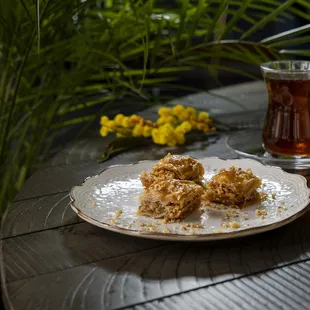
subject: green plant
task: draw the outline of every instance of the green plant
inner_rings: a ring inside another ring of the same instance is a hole
[[[151,96],[146,85],[166,85],[178,79],[178,72],[190,70],[196,65],[205,68],[216,78],[217,70],[225,70],[251,77],[251,74],[222,66],[216,59],[228,59],[253,64],[298,54],[305,56],[310,56],[309,50],[288,50],[284,48],[308,42],[310,25],[297,28],[257,42],[249,41],[254,33],[272,21],[284,22],[296,15],[309,21],[310,17],[305,11],[310,5],[307,0],[252,0],[184,0],[174,1],[174,7],[166,8],[157,0],[105,0],[100,1],[62,0],[1,0],[0,5],[0,145],[1,179],[0,198],[2,211],[8,206],[35,166],[48,154],[53,138],[59,134],[62,127],[95,120],[101,110],[110,108],[119,97],[134,96],[144,98],[149,104]],[[96,105],[98,112],[78,117],[73,113]],[[227,41],[232,31],[239,34],[239,39]],[[242,19],[248,26],[245,31],[238,26]],[[293,7],[295,3],[299,3],[300,9]]]

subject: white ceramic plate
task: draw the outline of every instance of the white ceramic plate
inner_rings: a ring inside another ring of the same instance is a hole
[[[215,210],[204,206],[205,212],[196,212],[180,223],[163,224],[162,221],[135,215],[139,205],[138,198],[143,189],[139,177],[141,172],[150,170],[157,161],[144,161],[132,165],[112,166],[98,175],[86,179],[82,186],[75,186],[70,193],[72,209],[84,220],[99,227],[129,235],[155,239],[182,241],[227,239],[255,234],[277,228],[292,221],[307,211],[310,203],[310,191],[307,187],[306,179],[300,175],[290,174],[277,167],[265,166],[258,162],[250,159],[224,160],[213,157],[200,159],[205,169],[205,180],[207,181],[222,168],[228,168],[232,166],[239,167],[243,169],[251,168],[254,174],[263,179],[264,186],[262,190],[268,194],[268,199],[264,202],[247,207],[238,214],[232,217],[235,209]],[[262,217],[256,214],[256,208],[266,210],[267,214]],[[239,228],[230,228],[231,221],[240,224]]]

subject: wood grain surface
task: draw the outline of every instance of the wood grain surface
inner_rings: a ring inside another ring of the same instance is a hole
[[[185,310],[189,309],[204,310],[222,310],[233,309],[240,310],[257,309],[255,310],[268,309],[272,310],[277,309],[293,310],[292,309],[308,310],[310,302],[309,292],[310,280],[310,262],[307,261],[272,269],[265,272],[246,277],[240,277],[230,281],[224,281],[214,285],[210,285],[183,293],[159,299],[149,302],[141,303],[132,307],[117,308],[119,309],[134,310]]]
[[[81,184],[86,177],[100,172],[108,166],[116,164],[128,164],[147,159],[158,159],[170,151],[189,154],[198,158],[207,156],[232,157],[225,145],[225,134],[176,149],[154,146],[121,154],[102,164],[95,162],[104,145],[97,137],[78,141],[70,145],[51,159],[30,178],[16,198],[2,226],[1,256],[2,286],[7,309],[46,310],[150,309],[154,310],[213,309],[310,309],[310,213],[306,214],[294,222],[279,229],[254,236],[226,241],[193,243],[160,241],[135,238],[103,230],[80,220],[69,206],[68,193],[72,186]],[[261,125],[263,112],[245,112],[238,106],[228,105],[226,101],[206,94],[198,94],[179,100],[174,103],[192,104],[198,108],[208,108],[226,124],[236,126],[241,129]],[[243,106],[251,110],[262,108],[267,100],[263,82],[256,82],[221,89],[216,91],[224,96],[241,99]],[[142,112],[151,117],[155,109]]]
[[[89,309],[90,303],[94,309],[116,309],[205,287],[300,262],[308,266],[310,258],[309,229],[305,229],[304,222],[309,223],[309,215],[283,228],[270,233],[247,238],[219,243],[182,243],[160,242],[131,238],[107,232],[81,224],[61,229],[13,238],[4,241],[4,252],[8,253],[5,257],[8,289],[17,305],[23,300],[27,299],[39,309],[45,309],[44,301],[53,300],[55,309]],[[286,281],[278,286],[287,286]]]

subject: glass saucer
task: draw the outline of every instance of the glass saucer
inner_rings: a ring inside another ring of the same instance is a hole
[[[229,150],[240,158],[247,158],[254,159],[264,164],[274,166],[278,166],[284,169],[289,170],[310,170],[310,157],[304,158],[295,158],[275,157],[270,154],[266,152],[262,146],[262,130],[247,130],[245,131],[239,131],[227,137],[226,141],[226,145]]]

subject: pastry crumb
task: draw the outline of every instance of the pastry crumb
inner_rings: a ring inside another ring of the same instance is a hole
[[[260,195],[260,201],[263,202],[267,200],[268,196],[268,194],[264,192],[261,192]]]
[[[267,215],[267,210],[265,209],[256,209],[255,213],[257,217],[258,216],[261,217]]]
[[[96,206],[96,201],[92,201],[92,206]]]
[[[191,235],[194,235],[195,233],[195,229],[191,228],[189,231],[190,236]]]
[[[239,216],[239,210],[235,209],[233,210],[228,210],[226,213],[226,217],[231,218],[231,217],[236,218]]]
[[[115,225],[117,220],[121,215],[123,212],[122,210],[118,210],[116,211],[115,212],[115,213],[113,217],[110,221],[110,224]]]
[[[241,224],[237,222],[233,221],[234,222],[230,222],[230,227],[236,229],[236,228],[240,228],[241,226]]]
[[[123,212],[122,210],[118,210],[115,212],[115,216],[119,217]]]
[[[277,207],[276,215],[281,215],[282,213],[282,212],[287,210],[287,207],[281,205]]]
[[[286,209],[288,208],[282,205],[281,205],[277,208],[285,211],[288,210]]]
[[[200,224],[196,223],[188,223],[184,225],[185,227],[190,228],[202,228],[204,227]]]
[[[164,227],[162,231],[165,233],[170,233],[170,230],[166,227]]]
[[[225,222],[224,221],[221,225],[222,228],[229,228],[230,227],[229,223]]]

